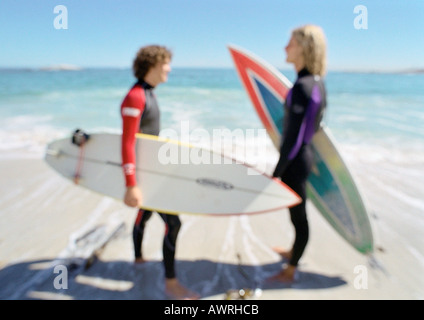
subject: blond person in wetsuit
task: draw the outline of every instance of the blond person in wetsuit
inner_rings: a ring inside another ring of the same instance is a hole
[[[295,238],[292,248],[287,251],[281,248],[274,248],[279,254],[288,260],[288,264],[276,275],[272,279],[284,282],[290,282],[294,280],[295,274],[299,261],[303,254],[309,238],[309,229],[306,211],[306,183],[313,164],[313,153],[311,145],[311,141],[314,135],[319,128],[326,105],[326,91],[323,79],[326,69],[326,42],[324,34],[320,27],[312,25],[306,25],[293,30],[290,40],[285,49],[287,56],[286,61],[294,65],[297,75],[297,79],[288,94],[284,107],[283,140],[281,146],[279,160],[272,176],[279,178],[296,192],[303,199],[300,204],[290,209],[290,215],[295,231]]]

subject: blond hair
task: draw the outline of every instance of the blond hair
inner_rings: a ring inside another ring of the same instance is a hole
[[[165,62],[167,59],[171,60],[172,56],[172,52],[164,46],[156,45],[151,45],[140,48],[137,53],[133,63],[133,72],[135,77],[140,80],[143,80],[149,69],[155,66],[156,64]]]
[[[326,72],[326,39],[323,31],[320,26],[312,25],[307,25],[297,28],[292,31],[292,35],[303,49],[303,55],[305,64],[305,68],[311,73],[315,75],[324,76]]]

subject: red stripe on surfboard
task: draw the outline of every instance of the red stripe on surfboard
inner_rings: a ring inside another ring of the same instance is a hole
[[[267,106],[263,106],[250,80],[250,76],[248,75],[248,71],[252,72],[265,81],[280,97],[284,101],[288,93],[289,89],[276,78],[272,73],[268,71],[262,66],[243,53],[233,48],[229,48],[231,54],[240,77],[261,120],[269,133],[273,131],[272,119],[270,119],[264,111]]]

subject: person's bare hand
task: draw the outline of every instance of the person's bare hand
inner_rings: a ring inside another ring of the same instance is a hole
[[[124,197],[124,203],[129,206],[132,207],[137,207],[140,205],[142,200],[142,196],[141,191],[138,186],[130,186],[132,187],[127,187]]]

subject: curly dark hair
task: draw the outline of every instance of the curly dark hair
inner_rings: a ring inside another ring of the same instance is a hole
[[[163,62],[167,59],[171,60],[172,56],[172,52],[164,46],[154,45],[149,45],[139,49],[133,63],[133,72],[135,77],[140,80],[143,80],[149,69],[153,67],[159,63]]]

